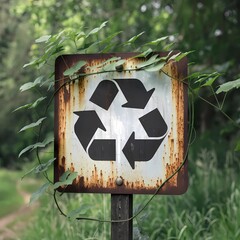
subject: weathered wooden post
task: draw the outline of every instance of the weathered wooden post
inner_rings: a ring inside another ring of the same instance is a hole
[[[129,194],[124,195],[118,194],[112,194],[111,197],[111,220],[122,220],[129,219],[132,217],[133,211],[133,195]],[[133,238],[133,222],[134,221],[130,220],[129,221],[119,222],[112,222],[111,227],[111,239],[114,240],[132,240]]]

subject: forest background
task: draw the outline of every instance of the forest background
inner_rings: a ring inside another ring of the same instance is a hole
[[[44,35],[52,35],[64,30],[68,31],[89,30],[99,26],[103,21],[109,21],[99,36],[103,39],[117,32],[123,31],[117,35],[116,42],[123,42],[140,33],[145,32],[136,41],[133,50],[145,43],[164,36],[168,36],[169,43],[173,44],[172,48],[186,52],[194,50],[188,57],[189,61],[189,75],[196,72],[203,73],[219,72],[221,75],[210,88],[202,86],[194,100],[194,140],[191,144],[188,156],[189,160],[189,174],[190,182],[188,194],[179,197],[172,197],[156,198],[144,215],[135,222],[135,239],[150,239],[171,238],[192,239],[193,235],[197,239],[240,239],[240,208],[239,151],[240,95],[238,89],[233,89],[226,94],[213,94],[212,89],[217,90],[219,85],[240,78],[240,63],[239,59],[240,45],[240,2],[223,0],[196,1],[186,0],[145,0],[131,1],[121,0],[117,1],[109,0],[102,1],[52,0],[1,0],[0,11],[0,98],[1,105],[0,118],[0,163],[2,179],[1,185],[8,181],[8,173],[16,174],[17,178],[24,174],[36,161],[35,153],[29,152],[18,158],[19,153],[22,149],[36,141],[36,131],[26,131],[18,133],[23,126],[34,121],[39,110],[43,107],[44,103],[40,104],[35,111],[22,110],[14,111],[18,107],[34,100],[36,93],[29,91],[20,93],[19,88],[25,83],[34,81],[38,76],[38,71],[31,68],[23,68],[23,65],[31,61],[41,51],[35,40]],[[70,227],[79,224],[74,222],[74,224],[65,223],[69,230],[61,234],[84,239],[90,236],[107,240],[109,225],[101,229],[98,225],[86,224],[85,231],[75,233]],[[33,239],[32,232],[43,234],[39,229],[47,229],[49,225],[47,221],[31,225],[30,230],[26,232],[27,239]],[[44,134],[51,135],[54,127],[53,121],[44,130]],[[108,197],[103,197],[105,212],[97,214],[107,216]],[[47,201],[41,202],[46,214],[52,210]],[[222,109],[232,120],[226,117],[218,108],[213,107],[224,102]],[[6,193],[0,189],[0,200],[8,197]],[[88,200],[85,195],[83,201],[98,201],[91,195]],[[145,197],[141,196],[134,201],[141,202]],[[161,211],[161,216],[156,215],[156,210]],[[42,91],[50,94],[44,87]],[[53,111],[48,114],[53,117]],[[17,206],[22,205],[20,200]],[[37,189],[33,188],[31,192]]]

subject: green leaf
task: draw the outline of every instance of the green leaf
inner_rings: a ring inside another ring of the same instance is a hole
[[[109,53],[112,48],[113,50],[115,46],[116,48],[116,43],[112,42],[114,43],[107,44],[103,49],[98,52],[103,53]]]
[[[43,142],[38,142],[34,144],[30,145],[26,147],[19,153],[18,158],[22,156],[25,153],[29,151],[31,151],[37,148],[42,148],[46,147],[49,143],[53,142],[54,140],[51,136],[50,138],[46,138]]]
[[[39,148],[43,148],[46,147],[46,146],[54,141],[54,138],[52,137],[46,137],[48,138],[44,139],[44,141],[33,144],[33,149]]]
[[[175,58],[175,61],[179,62],[177,61],[179,61],[183,58],[192,53],[195,52],[194,49],[193,51],[189,51],[184,53],[182,53],[178,56]]]
[[[15,112],[19,110],[28,108],[29,109],[32,105],[32,103],[28,103],[30,104],[26,104],[19,107],[13,110],[13,112]]]
[[[197,81],[194,79],[199,79],[203,77],[207,77],[211,74],[204,74],[206,73],[202,74],[201,72],[195,72],[188,76],[188,79],[195,80],[195,84]]]
[[[215,75],[217,76],[211,77],[201,86],[212,86],[212,85],[220,75],[220,74]]]
[[[33,167],[32,169],[25,173],[24,174],[21,178],[21,181],[24,177],[25,179],[25,176],[29,175],[31,173],[35,170],[36,167]]]
[[[179,53],[172,55],[168,60],[168,61],[173,60],[175,60],[178,56],[182,54],[180,51]]]
[[[108,59],[105,61],[100,63],[100,64],[92,66],[93,67],[87,67],[91,70],[92,70],[96,68],[102,68],[102,69],[108,64],[112,62],[114,62],[122,59],[120,58],[122,57],[113,57],[109,59]]]
[[[36,86],[41,83],[44,77],[42,76],[39,77],[34,80],[34,82],[29,82],[24,84],[20,87],[20,91],[22,92],[30,89]]]
[[[31,204],[37,200],[44,194],[51,184],[52,183],[48,182],[46,183],[40,187],[37,191],[32,194],[30,200],[29,204]]]
[[[145,51],[133,57],[134,58],[138,58],[142,57],[146,58],[147,56],[153,52],[154,51],[150,48]]]
[[[122,31],[118,31],[120,32],[117,32],[102,40],[98,42],[98,45],[101,47],[103,47],[100,52],[105,53],[110,51],[110,49],[116,47],[116,43],[113,39],[118,35],[121,33],[122,33]]]
[[[42,143],[46,145],[44,147],[48,145],[48,144],[53,142],[54,141],[54,137],[53,136],[49,136],[51,137],[48,137],[45,139],[44,140]]]
[[[55,80],[53,76],[49,76],[46,80],[41,83],[40,86],[41,87],[45,85],[49,86],[49,84],[52,84]],[[54,76],[54,73],[53,74]]]
[[[235,147],[234,151],[240,152],[240,141],[238,141],[236,146]]]
[[[177,239],[181,239],[181,237],[182,237],[184,232],[187,228],[187,225],[184,225],[180,231],[180,232]]]
[[[41,102],[47,98],[48,97],[41,97],[39,98],[33,103],[32,104],[29,108],[29,109],[36,108]]]
[[[161,62],[153,66],[151,66],[144,69],[149,72],[159,71],[163,68],[166,63],[167,62],[162,62],[161,60]]]
[[[93,41],[95,42],[83,43],[85,44],[81,47],[77,49],[80,53],[86,53],[86,51],[90,49],[90,48],[95,46],[99,44],[99,41]]]
[[[38,142],[32,145],[33,147],[32,151],[33,150],[37,148],[42,148],[46,147],[46,146],[54,141],[54,138],[52,137],[48,137],[42,142]]]
[[[215,92],[218,94],[222,92],[228,92],[233,89],[236,88],[237,90],[240,86],[240,77],[239,79],[235,79],[237,80],[227,82],[219,86],[218,90]]]
[[[55,183],[53,186],[54,189],[56,189],[60,187],[60,186],[67,185],[71,185],[74,180],[75,180],[78,175],[78,173],[76,172],[72,172],[69,170],[65,172],[64,172],[62,176],[61,176],[59,180],[61,181]]]
[[[81,69],[86,63],[86,61],[79,61],[70,68],[64,71],[63,75],[66,76],[72,75]]]
[[[48,170],[49,166],[53,165],[51,164],[57,159],[55,158],[51,159],[47,162],[45,163],[43,163],[39,165],[34,169],[36,174],[37,173],[43,172],[47,170]]]
[[[36,42],[37,43],[47,42],[51,37],[51,35],[44,35],[46,36],[42,36],[34,41]]]
[[[111,40],[121,33],[123,32],[121,31],[118,32],[114,33],[100,41],[99,40],[99,44],[104,45],[102,44],[107,44],[113,41]]]
[[[115,62],[109,63],[104,66],[102,70],[105,71],[114,71],[116,70],[116,66],[117,67],[124,64],[126,61],[127,60],[121,59],[123,60],[119,60]]]
[[[101,29],[105,27],[108,22],[109,21],[107,21],[103,22],[100,26],[101,27],[95,28],[88,33],[86,37],[87,38],[91,35],[98,33]]]
[[[61,180],[59,181],[65,184],[72,184],[73,180],[77,177],[78,173],[76,172],[71,172],[70,170],[66,170],[68,171],[64,172],[62,176],[61,176],[59,180]]]
[[[77,41],[78,40],[81,38],[85,38],[86,36],[87,35],[83,32],[79,32],[76,37]]]
[[[86,50],[92,46],[93,46],[99,43],[98,41],[92,41],[90,42],[85,42],[81,47],[77,49],[78,51],[82,50]]]
[[[61,46],[56,46],[54,45],[52,46],[47,49],[46,49],[45,53],[46,53],[50,54],[48,55],[51,56],[60,52],[64,50],[64,46],[60,45]]]
[[[143,45],[157,45],[161,42],[164,41],[169,38],[169,36],[165,36],[160,38],[159,38],[155,40],[149,42]]]
[[[172,49],[174,44],[176,43],[174,42],[172,42],[168,44],[163,46],[163,51],[168,51]]]
[[[37,65],[39,60],[40,59],[34,59],[34,60],[26,64],[24,64],[23,68],[34,65]]]
[[[44,118],[42,118],[35,122],[27,125],[25,126],[21,129],[20,130],[19,132],[21,132],[31,128],[33,128],[40,125],[46,118],[45,116]]]
[[[145,33],[144,31],[138,34],[139,35],[134,36],[128,40],[124,43],[123,44],[123,45],[127,45],[132,44],[142,35]]]
[[[195,81],[194,83],[198,83],[203,84],[207,79],[211,77],[211,74],[201,74],[203,75],[199,75]]]
[[[41,102],[48,97],[40,97],[40,98],[36,100],[36,101],[32,103],[26,104],[15,109],[13,112],[15,112],[22,109],[27,109],[25,108],[30,109],[37,107],[39,104]]]
[[[38,173],[43,172],[49,169],[47,168],[52,165],[52,163],[57,159],[55,158],[51,159],[48,161],[49,162],[43,163],[34,167],[23,175],[21,178],[22,179],[26,176],[33,172]]]
[[[154,55],[147,60],[138,64],[137,63],[137,67],[136,65],[137,69],[141,69],[146,68],[146,67],[156,63],[159,61],[157,53],[156,55]]]
[[[30,145],[26,147],[19,153],[18,158],[19,158],[25,153],[33,149],[34,144],[32,145]]]
[[[180,52],[170,57],[169,60],[175,60],[177,63],[179,61],[186,56],[195,51],[187,51],[189,52],[182,53]]]

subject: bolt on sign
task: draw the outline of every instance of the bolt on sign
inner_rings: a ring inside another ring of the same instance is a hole
[[[70,192],[132,194],[140,193],[151,194],[155,192],[163,182],[179,169],[186,157],[187,135],[187,87],[185,81],[187,74],[187,62],[185,58],[178,62],[170,61],[159,71],[133,70],[146,61],[142,58],[133,58],[137,53],[115,53],[113,54],[95,54],[63,55],[57,58],[55,73],[56,80],[55,111],[55,155],[56,159],[54,173],[55,182],[57,182],[63,173],[69,170],[78,173],[77,178],[64,191]],[[182,168],[171,178],[165,183],[158,193],[163,194],[180,194],[186,191],[188,183],[186,161]],[[66,71],[82,61],[87,63],[75,74],[77,78],[66,76]],[[123,63],[112,70],[107,64],[115,61],[120,58]],[[168,53],[159,53],[160,56],[164,56]]]

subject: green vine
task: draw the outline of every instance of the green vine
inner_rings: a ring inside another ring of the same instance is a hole
[[[86,68],[86,62],[82,61],[67,69],[64,73],[65,82],[58,89],[54,90],[53,72],[48,75],[44,74],[38,77],[32,82],[26,83],[20,87],[20,91],[22,92],[34,89],[38,91],[39,88],[47,89],[47,96],[43,94],[33,102],[19,107],[14,111],[24,110],[27,109],[34,110],[48,100],[44,110],[37,120],[22,127],[20,132],[27,131],[38,128],[37,138],[36,142],[24,148],[19,154],[19,158],[24,154],[29,153],[35,150],[38,164],[24,175],[23,177],[33,172],[38,174],[41,173],[46,178],[47,182],[36,191],[32,196],[30,202],[33,202],[43,195],[47,190],[52,189],[54,200],[59,211],[63,216],[68,217],[69,215],[63,212],[58,203],[57,196],[57,188],[61,185],[67,185],[72,184],[73,180],[77,177],[77,173],[68,171],[62,175],[59,182],[53,183],[48,176],[47,172],[50,166],[54,163],[55,159],[53,158],[43,163],[40,156],[40,150],[49,146],[54,140],[48,137],[42,140],[43,127],[47,120],[47,115],[52,104],[55,94],[65,85],[84,77],[96,74],[115,72],[124,64],[125,60],[120,58],[110,58],[98,66],[98,71],[89,73],[77,73],[84,65]],[[128,50],[136,46],[137,40],[144,34],[143,32],[131,38],[123,43],[118,43],[116,38],[121,32],[115,33],[102,40],[99,40],[99,33],[108,23],[104,22],[98,27],[86,33],[82,31],[63,31],[57,34],[39,37],[36,41],[42,54],[41,56],[24,65],[24,67],[34,67],[40,72],[45,72],[44,66],[52,68],[54,60],[65,51],[69,53],[71,45],[74,53],[87,53],[92,52],[105,53],[113,50],[118,46],[124,47]],[[223,84],[215,91],[213,87],[214,82],[222,75],[218,73],[212,73],[208,74],[194,73],[188,77],[189,81],[188,87],[190,99],[189,110],[189,131],[187,153],[193,140],[194,124],[194,100],[197,98],[205,102],[216,109],[239,128],[239,125],[228,115],[222,110],[228,93],[232,89],[240,87],[240,79]],[[134,58],[143,58],[146,60],[134,68],[121,70],[124,71],[138,71],[143,70],[151,72],[160,71],[167,75],[163,70],[164,65],[171,61],[179,61],[192,52],[180,53],[182,52],[169,51],[168,55],[161,57],[155,53],[159,49],[165,49],[165,47],[170,45],[168,36],[151,41],[145,44],[142,47],[135,49],[136,55]],[[181,170],[182,166],[186,163],[187,154],[178,169],[161,184],[138,212],[132,218],[121,220],[109,220],[81,217],[76,217],[77,220],[86,220],[102,222],[123,222],[132,220],[141,214],[164,185]],[[200,89],[208,87],[214,96],[216,104],[209,101],[200,95]],[[218,98],[218,94],[224,92],[224,97],[221,103]],[[184,84],[186,79],[183,79]]]

